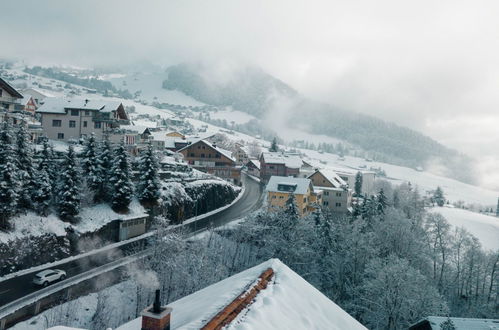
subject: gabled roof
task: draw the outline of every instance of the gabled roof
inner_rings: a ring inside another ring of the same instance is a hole
[[[0,86],[12,96],[16,98],[23,98],[23,95],[20,93],[6,81],[4,79],[0,78]]]
[[[450,319],[454,325],[456,330],[499,330],[499,319],[488,319],[466,318],[450,317]],[[429,325],[432,330],[441,330],[440,324],[441,324],[449,319],[448,317],[434,316],[428,316],[426,318],[411,326],[409,329],[428,329],[426,326]]]
[[[31,98],[32,100],[32,96],[28,94],[24,94],[23,99],[20,101],[23,106],[24,104],[24,106],[28,104],[26,103],[28,103]]]
[[[247,162],[250,163],[252,163],[254,166],[260,170],[260,161],[256,159],[251,159]]]
[[[273,269],[273,276],[268,285],[257,294],[251,304],[238,311],[238,316],[224,327],[230,329],[236,328],[253,329],[334,329],[363,330],[367,329],[346,312],[283,263],[277,259],[271,259],[263,263],[239,273],[167,305],[173,309],[171,317],[171,329],[200,329],[240,295],[255,285],[260,275],[269,268]],[[116,330],[139,330],[141,326],[141,316],[117,328]]]
[[[40,113],[58,113],[62,114],[66,113],[66,110],[69,109],[90,110],[102,112],[110,112],[118,110],[122,103],[118,101],[106,101],[94,100],[76,99],[54,98],[46,98],[43,105],[35,112]]]
[[[346,186],[348,184],[342,179],[341,179],[335,171],[328,169],[318,169],[318,170],[309,176],[309,178],[315,174],[318,173],[322,174],[330,183],[335,188],[342,188]]]
[[[280,176],[272,176],[269,181],[266,188],[267,192],[286,192],[278,188],[279,186],[286,185],[294,185],[295,187],[293,193],[303,195],[301,194],[306,194],[309,189],[313,191],[311,180],[307,178],[282,177]]]
[[[303,165],[303,161],[302,160],[299,156],[295,155],[288,155],[277,152],[263,152],[262,156],[266,164],[280,164],[284,165],[289,168],[299,168]]]
[[[199,140],[197,141],[192,143],[178,150],[178,152],[182,151],[193,146],[199,144],[197,143],[202,143],[206,145],[211,148],[220,153],[229,159],[234,162],[236,161],[232,156],[232,152],[228,150],[223,149],[211,143],[206,140]]]

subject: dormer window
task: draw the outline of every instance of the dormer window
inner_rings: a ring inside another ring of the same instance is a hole
[[[296,190],[297,186],[298,185],[294,184],[280,183],[282,184],[278,184],[277,190],[279,191],[288,192],[294,192]]]

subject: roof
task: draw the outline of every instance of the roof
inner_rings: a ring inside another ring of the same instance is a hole
[[[288,155],[276,152],[263,152],[262,156],[266,164],[282,164],[289,168],[300,168],[303,164],[303,162],[301,158],[297,155]]]
[[[279,190],[279,185],[297,185],[293,192],[296,194],[306,194],[308,190],[311,185],[311,180],[307,178],[282,177],[282,176],[272,176],[269,181],[266,188],[267,192],[283,192],[283,190]]]
[[[228,150],[223,149],[213,144],[206,140],[199,140],[197,141],[192,143],[178,150],[178,152],[183,151],[183,150],[195,145],[199,143],[203,143],[213,149],[217,151],[226,157],[234,162],[236,161],[232,156],[232,152]],[[190,140],[188,139],[187,139],[188,141]]]
[[[266,288],[258,293],[251,304],[245,307],[233,321],[225,326],[225,329],[243,328],[248,329],[341,329],[363,330],[366,328],[310,284],[280,261],[276,259],[271,259],[263,263],[239,273],[174,302],[167,306],[173,308],[171,319],[171,329],[200,329],[238,296],[253,286],[261,273],[270,268],[274,271],[274,275]],[[117,328],[116,330],[140,330],[142,318],[140,317]]]
[[[23,98],[23,95],[20,93],[6,81],[4,79],[0,78],[0,86],[5,90],[11,95],[14,97],[19,98]]]
[[[455,330],[499,330],[499,319],[488,319],[466,318],[450,317],[455,327]],[[433,330],[440,330],[440,324],[448,320],[448,317],[434,316],[429,316],[424,319],[411,326],[409,329],[416,329],[420,326],[422,326],[425,324],[429,324]]]
[[[346,186],[348,184],[342,179],[341,179],[335,171],[327,169],[320,169],[315,172],[309,176],[309,178],[315,174],[315,173],[319,173],[323,175],[333,186],[335,188],[341,188]]]
[[[20,101],[22,105],[27,105],[27,103],[28,103],[31,98],[32,100],[32,96],[28,94],[24,94],[23,99]]]
[[[256,159],[251,159],[247,162],[250,163],[252,163],[256,168],[260,169],[260,161]]]
[[[35,112],[40,113],[58,113],[62,114],[66,113],[66,109],[73,109],[90,110],[104,112],[109,112],[116,111],[122,103],[118,101],[108,101],[94,100],[76,99],[54,98],[46,98],[43,105]]]
[[[32,87],[30,87],[25,89],[21,92],[25,93],[26,92],[30,94],[37,94],[46,98],[47,97],[55,97],[55,96],[51,94]]]

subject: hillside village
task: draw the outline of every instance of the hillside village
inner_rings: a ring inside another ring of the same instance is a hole
[[[277,304],[287,304],[286,297],[292,292],[291,277],[303,295],[312,295],[321,302],[320,308],[333,316],[320,321],[324,328],[365,328],[331,300],[337,294],[326,291],[330,280],[314,275],[307,278],[307,266],[296,261],[313,260],[314,271],[322,272],[322,260],[336,260],[329,248],[313,242],[319,235],[325,242],[360,239],[356,243],[383,247],[381,242],[373,242],[370,236],[379,228],[388,232],[394,240],[402,239],[389,231],[397,226],[389,223],[402,214],[415,223],[425,210],[472,208],[476,203],[453,199],[437,184],[420,192],[417,186],[391,178],[369,158],[355,164],[343,155],[326,154],[336,162],[324,161],[323,151],[311,151],[257,138],[249,138],[231,129],[214,129],[213,125],[189,117],[189,109],[196,107],[205,110],[205,106],[173,107],[166,103],[166,109],[147,105],[147,112],[136,103],[132,105],[118,93],[101,95],[95,90],[52,82],[50,86],[39,83],[34,87],[18,81],[23,77],[10,76],[20,87],[0,77],[0,122],[3,134],[0,140],[12,154],[24,148],[33,152],[32,192],[22,184],[19,191],[0,200],[4,204],[15,199],[18,213],[2,212],[0,236],[0,252],[7,256],[0,270],[4,275],[149,234],[153,237],[165,227],[175,227],[229,206],[243,196],[246,178],[263,188],[264,206],[254,215],[249,211],[241,227],[220,229],[208,238],[229,252],[234,248],[233,265],[209,276],[205,283],[183,284],[182,272],[188,273],[198,257],[206,261],[220,262],[219,257],[201,240],[188,243],[176,259],[144,262],[143,267],[157,271],[168,297],[168,308],[157,297],[153,306],[137,311],[152,301],[151,288],[141,290],[129,281],[104,288],[107,299],[124,299],[122,286],[130,286],[138,293],[133,302],[136,310],[114,321],[118,329],[159,329],[172,318],[173,327],[234,322],[256,328],[275,325],[277,321],[267,311],[265,318],[252,315],[261,303],[259,293]],[[381,264],[371,266],[380,273],[407,273],[413,283],[424,283],[423,276],[402,261],[395,269]],[[262,246],[273,240],[271,247],[277,256],[295,267],[292,271],[279,261],[253,258],[251,243]],[[487,275],[493,268],[489,290],[483,289],[481,299],[492,299],[495,267],[484,254],[480,270]],[[51,252],[42,256],[32,251],[16,257],[14,251],[21,249],[23,239],[33,245],[32,250],[50,246]],[[449,309],[440,304],[440,295],[428,288],[427,295],[432,312],[439,310],[442,315]],[[347,270],[337,277],[345,280],[356,271],[349,267],[350,260],[364,267],[366,262],[350,255],[341,257]],[[321,314],[308,307],[303,317],[290,322],[305,328],[313,318],[321,318]],[[179,237],[165,235],[158,243],[164,251],[172,248],[170,240],[181,246]],[[499,216],[499,210],[490,208],[488,200],[479,207],[483,217]],[[161,267],[173,267],[174,262],[179,262],[178,278],[161,272]],[[92,320],[86,320],[84,315],[78,316],[78,325],[91,327],[99,311],[95,308]],[[31,209],[21,207],[23,192],[35,197]],[[189,304],[197,304],[205,312],[202,317],[193,317]],[[254,289],[256,294],[250,302],[238,293]],[[220,317],[234,304],[239,312],[228,318]],[[294,240],[307,243],[304,251],[294,252]],[[209,300],[220,290],[226,290],[217,305]],[[493,238],[481,243],[492,251],[497,248]],[[471,287],[472,277],[480,271],[469,269],[470,279],[459,279]],[[298,314],[301,306],[289,303],[288,310]],[[434,319],[421,302],[419,313]],[[236,273],[257,261],[264,262],[247,271]],[[75,304],[96,298],[91,295],[78,298]],[[273,289],[281,279],[284,295]],[[55,310],[48,309],[42,315],[54,317]],[[43,318],[36,316],[31,322],[36,327]],[[439,266],[443,274],[446,262],[444,256]],[[325,296],[305,281],[325,290]],[[10,134],[16,137],[9,142],[2,137]],[[346,236],[333,238],[336,229]],[[408,325],[414,323],[408,315],[403,321]],[[175,290],[176,285],[185,287],[181,294]],[[371,323],[376,315],[363,315]],[[348,288],[343,288],[343,296],[349,296]],[[70,316],[59,320],[70,324]],[[16,147],[20,140],[25,143],[23,148]],[[108,171],[103,170],[102,164],[108,162]],[[83,173],[77,180],[76,168]],[[70,302],[60,308],[71,309]],[[343,219],[358,219],[346,224]],[[481,249],[480,243],[469,248]],[[19,323],[20,329],[31,325]],[[313,256],[314,247],[321,251]],[[273,274],[265,278],[267,270]]]

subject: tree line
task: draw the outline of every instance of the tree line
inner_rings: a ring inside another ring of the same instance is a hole
[[[152,205],[158,201],[160,190],[160,183],[157,175],[158,163],[151,144],[142,152],[138,162],[138,183],[134,189],[130,158],[123,143],[113,146],[106,137],[99,143],[93,135],[89,136],[84,143],[82,154],[78,158],[72,145],[68,145],[68,151],[59,157],[47,141],[43,142],[41,151],[35,152],[33,145],[29,142],[26,129],[22,126],[15,128],[6,121],[2,125],[0,133],[0,229],[6,230],[11,227],[10,219],[14,216],[31,211],[45,217],[53,211],[64,221],[77,222],[83,199],[90,200],[90,203],[107,203],[117,212],[127,212],[134,195],[145,205]]]

